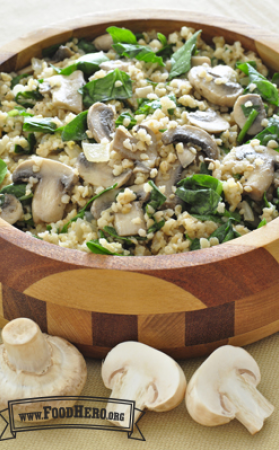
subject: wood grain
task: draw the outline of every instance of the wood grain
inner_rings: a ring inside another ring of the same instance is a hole
[[[74,343],[87,355],[102,357],[116,344],[128,339],[139,340],[162,350],[178,358],[207,354],[219,346],[229,342],[235,345],[245,345],[279,330],[279,310],[278,305],[279,281],[279,218],[262,228],[242,237],[216,247],[177,255],[128,258],[87,254],[54,246],[26,235],[0,219],[0,326],[13,318],[24,316],[34,319],[44,331],[65,337]],[[91,39],[103,33],[109,25],[125,26],[136,32],[153,29],[168,34],[186,25],[203,31],[203,37],[210,43],[213,36],[222,35],[230,43],[239,40],[246,49],[257,51],[270,68],[279,70],[279,57],[278,36],[269,32],[264,32],[259,28],[224,18],[213,17],[191,12],[164,10],[135,10],[90,15],[32,33],[5,46],[0,49],[0,69],[7,72],[21,69],[29,64],[31,57],[40,57],[42,49],[57,43],[62,43],[74,37]]]

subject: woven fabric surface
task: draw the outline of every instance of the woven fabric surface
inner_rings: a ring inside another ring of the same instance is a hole
[[[258,388],[275,407],[275,411],[265,424],[263,429],[256,436],[251,436],[245,428],[235,420],[229,424],[213,428],[204,427],[194,422],[187,412],[184,402],[176,409],[167,413],[159,413],[147,412],[140,422],[140,429],[147,440],[144,442],[127,439],[127,434],[100,430],[93,430],[63,429],[52,431],[34,431],[26,433],[18,433],[17,438],[9,441],[0,442],[0,450],[28,450],[32,449],[49,450],[88,450],[94,448],[100,450],[171,450],[209,450],[213,449],[232,450],[278,450],[279,443],[279,333],[246,347],[259,364],[262,375],[262,380]],[[1,2],[0,29],[0,46],[26,33],[55,22],[96,11],[110,11],[110,9],[123,9],[132,7],[129,0],[120,0],[116,3],[112,0],[84,0],[77,2],[66,0],[24,0],[14,0],[10,2]],[[221,15],[244,21],[278,32],[279,16],[279,3],[275,0],[225,0],[187,0],[176,0],[174,9],[196,10],[210,14]],[[101,377],[101,362],[97,360],[87,359],[88,379],[82,395],[89,396],[108,397],[110,393],[104,386]],[[198,358],[180,362],[188,381],[205,358]],[[155,0],[151,3],[147,0],[140,0],[134,5],[138,8],[150,7],[169,8],[171,4],[166,0]]]

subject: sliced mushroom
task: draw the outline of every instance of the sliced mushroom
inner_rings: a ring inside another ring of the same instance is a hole
[[[205,111],[198,110],[194,112],[187,113],[187,116],[190,123],[210,133],[219,133],[227,130],[230,126],[229,122],[224,119],[217,112],[210,108]]]
[[[225,345],[214,351],[203,363],[194,374],[188,385],[186,395],[186,404],[188,412],[195,421],[206,426],[216,426],[228,423],[235,418],[243,424],[252,435],[258,432],[263,426],[264,420],[271,415],[274,409],[273,405],[256,389],[261,379],[260,370],[256,362],[248,352],[241,348]]]
[[[238,147],[232,151],[224,158],[223,162],[225,162],[232,159],[239,160],[247,159],[254,168],[245,179],[243,184],[246,194],[255,201],[259,201],[262,199],[263,195],[270,187],[273,181],[275,168],[279,168],[279,154],[274,150],[267,147],[261,146],[259,152],[256,152],[254,148],[249,144]],[[259,160],[263,163],[258,164]]]
[[[112,71],[118,68],[120,70],[126,72],[128,72],[131,65],[131,63],[120,60],[109,60],[111,61],[107,61],[100,64],[100,69],[108,71]]]
[[[13,195],[9,194],[0,194],[0,218],[4,220],[10,224],[14,224],[15,223],[21,218],[23,214],[23,210],[21,202]]]
[[[109,106],[99,102],[94,104],[90,107],[88,112],[87,119],[88,128],[92,133],[95,139],[99,144],[104,138],[110,141],[112,140],[111,134],[114,132],[114,113],[113,109]]]
[[[155,184],[159,187],[164,185],[165,187],[164,195],[168,198],[164,204],[164,208],[166,206],[171,208],[178,204],[182,202],[177,196],[175,196],[172,188],[176,186],[177,182],[181,179],[181,175],[183,170],[183,168],[181,164],[177,159],[171,167],[166,174],[163,174],[159,168],[158,174],[155,180]],[[174,198],[170,198],[171,195]]]
[[[126,214],[122,213],[115,213],[114,226],[116,231],[119,236],[131,236],[138,235],[140,229],[147,230],[146,223],[144,219],[144,213],[142,207],[142,202],[132,201],[132,207],[130,211]]]
[[[60,62],[67,58],[69,58],[74,55],[74,53],[69,47],[62,45],[61,45],[55,53],[52,59],[52,62],[56,62],[54,63]]]
[[[233,113],[235,121],[242,130],[247,120],[247,116],[245,116],[242,106],[254,106],[258,113],[256,118],[251,126],[247,132],[248,135],[254,135],[262,131],[264,127],[261,124],[262,120],[266,118],[266,113],[264,105],[262,100],[260,96],[255,94],[245,94],[247,95],[240,96],[235,103]]]
[[[125,170],[121,175],[117,176],[113,176],[113,169],[106,163],[99,163],[89,162],[85,156],[82,152],[77,159],[77,167],[80,175],[86,182],[95,186],[102,186],[106,188],[113,185],[117,182],[118,188],[127,183],[132,174],[132,170],[130,169]]]
[[[102,51],[108,51],[111,49],[113,42],[113,40],[110,34],[105,34],[96,38],[93,42],[93,43],[97,50]]]
[[[62,196],[65,194],[70,194],[73,187],[77,182],[78,179],[73,170],[73,169],[57,161],[41,158],[37,158],[36,160],[30,159],[20,164],[13,173],[13,181],[15,184],[23,182],[27,182],[30,177],[36,178],[38,182],[35,186],[34,196],[32,202],[32,209],[33,219],[35,223],[44,222],[48,223],[55,222],[62,220],[66,204],[62,202]],[[34,172],[34,166],[41,167],[39,171]]]
[[[43,95],[51,91],[52,97],[52,102],[54,106],[65,108],[78,114],[83,111],[83,106],[82,95],[78,91],[85,83],[84,77],[82,71],[76,70],[70,76],[57,75],[53,76],[47,79],[40,85],[39,90]]]
[[[198,55],[196,56],[192,56],[191,61],[191,62],[192,67],[201,66],[199,65],[208,64],[210,67],[211,65],[211,61],[209,57],[205,56],[202,56]]]
[[[177,142],[183,142],[184,144],[191,143],[200,147],[206,154],[209,158],[214,159],[219,159],[220,157],[219,150],[217,144],[207,132],[197,127],[189,125],[184,126],[178,126],[175,128],[165,132],[162,135],[162,142],[166,145]]]
[[[137,151],[132,151],[125,147],[124,142],[128,140],[131,145],[138,144],[139,140],[135,137],[131,137],[120,128],[116,130],[113,143],[113,148],[121,154],[123,158],[141,161],[143,165],[150,168],[154,167],[158,156],[157,149],[157,141],[155,133],[148,127],[144,125],[140,125],[135,128],[135,132],[141,129],[145,129],[147,133],[151,136],[151,142],[145,151],[135,150]],[[144,153],[148,155],[149,160],[141,160],[141,157]]]
[[[239,96],[243,93],[243,89],[239,83],[237,83],[236,73],[230,66],[219,65],[213,68],[202,66],[193,67],[190,71],[188,77],[190,82],[201,95],[209,101],[217,105],[232,107]]]
[[[101,213],[106,210],[110,208],[112,204],[115,200],[117,195],[121,192],[121,189],[115,189],[105,193],[96,199],[93,203],[91,207],[91,212],[95,219],[99,219],[101,217]],[[148,200],[150,193],[144,191],[144,185],[134,185],[129,187],[129,189],[134,192],[137,196],[137,201],[142,204]]]

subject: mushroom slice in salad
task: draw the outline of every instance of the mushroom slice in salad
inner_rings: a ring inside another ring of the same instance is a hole
[[[17,167],[13,174],[13,182],[16,184],[23,182],[27,182],[31,177],[36,180],[34,196],[32,202],[32,211],[34,223],[46,222],[47,223],[56,222],[62,219],[67,204],[62,202],[62,196],[70,193],[73,187],[77,182],[78,178],[73,169],[59,162],[50,159],[46,159],[37,157],[36,159],[31,159],[23,162]]]
[[[83,71],[75,70],[72,74],[68,76],[58,75],[53,76],[47,79],[40,85],[39,90],[41,94],[52,93],[52,101],[53,105],[58,107],[65,108],[77,114],[83,111],[83,106],[82,95],[77,91],[86,84],[83,75]]]
[[[68,47],[67,46],[61,45],[55,53],[52,59],[52,62],[57,63],[62,61],[66,59],[67,58],[69,58],[74,55],[74,52]]]
[[[203,66],[192,67],[188,75],[189,80],[192,85],[199,93],[201,95],[214,104],[221,106],[233,107],[236,100],[243,93],[243,89],[237,81],[237,73],[229,66],[219,65],[214,68]]]
[[[109,60],[111,61],[107,61],[100,64],[100,69],[108,71],[112,71],[118,68],[120,70],[126,72],[128,72],[130,67],[131,67],[131,63],[120,60]]]
[[[132,205],[131,210],[127,213],[116,213],[114,220],[114,226],[116,231],[119,236],[131,236],[138,235],[140,230],[147,231],[147,227],[144,218],[144,213],[142,207],[142,202],[135,201],[130,204]]]
[[[81,153],[77,160],[77,166],[79,174],[86,182],[95,186],[101,186],[105,188],[109,187],[117,183],[118,187],[120,187],[128,182],[132,174],[132,170],[130,169],[125,170],[121,175],[117,176],[113,176],[113,170],[106,162],[102,163],[103,162],[96,163],[88,161],[84,153]]]
[[[207,65],[211,66],[211,62],[210,58],[206,56],[196,55],[197,56],[192,56],[191,61],[191,66],[194,67],[199,66],[205,64],[209,64]]]
[[[0,218],[4,220],[10,224],[14,224],[15,223],[21,218],[23,214],[23,210],[21,202],[13,195],[11,194],[0,194]]]
[[[108,51],[112,48],[113,40],[110,34],[103,34],[105,35],[98,36],[93,42],[94,45],[98,51]]]
[[[142,164],[150,168],[154,167],[158,156],[157,149],[157,141],[155,133],[147,126],[143,125],[138,125],[133,131],[138,132],[141,130],[145,130],[146,135],[150,136],[149,142],[144,143],[137,138],[132,136],[121,129],[120,127],[116,130],[113,143],[113,148],[120,153],[123,158],[127,158],[133,160],[137,160],[142,162]],[[137,150],[137,146],[142,144],[145,149],[141,150]],[[143,155],[147,156],[147,159],[142,159]]]
[[[235,103],[233,111],[234,120],[241,129],[243,128],[247,120],[249,113],[252,109],[257,109],[258,114],[254,121],[250,127],[247,131],[247,134],[251,135],[255,135],[263,130],[262,122],[266,117],[266,111],[262,99],[259,95],[255,94],[245,94],[247,95],[240,96]],[[244,112],[247,111],[247,113]]]
[[[111,135],[114,131],[114,114],[113,109],[109,106],[103,103],[97,102],[90,107],[88,111],[87,120],[88,127],[89,131],[93,134],[95,140],[99,143],[104,139],[111,141],[112,139]]]
[[[183,168],[179,160],[176,160],[169,169],[167,173],[163,173],[159,168],[158,174],[155,180],[156,187],[161,187],[161,186],[165,187],[164,194],[167,198],[163,206],[173,207],[177,204],[182,202],[178,197],[174,195],[174,191],[173,189],[181,178],[181,173],[182,175]]]
[[[197,127],[189,125],[184,126],[179,126],[163,133],[162,138],[163,143],[166,145],[173,143],[177,143],[181,142],[185,144],[192,144],[200,147],[206,154],[210,158],[215,160],[220,158],[219,150],[217,144],[209,134],[205,131]],[[181,163],[184,168],[188,165],[189,159],[188,152],[189,154],[189,149],[185,145],[183,153],[176,152]]]
[[[227,130],[230,126],[229,122],[226,120],[219,114],[215,111],[210,108],[205,111],[198,110],[194,112],[187,113],[187,117],[191,125],[196,126],[204,130],[209,133],[219,133]]]

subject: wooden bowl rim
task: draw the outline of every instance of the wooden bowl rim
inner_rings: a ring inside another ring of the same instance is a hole
[[[215,262],[236,257],[252,251],[256,248],[270,245],[279,240],[279,217],[263,227],[227,243],[205,249],[171,255],[160,255],[129,257],[123,257],[89,254],[83,252],[79,250],[65,249],[38,239],[34,247],[34,238],[21,231],[4,221],[0,218],[0,237],[16,247],[47,258],[72,265],[100,269],[108,269],[145,272],[151,272],[163,269],[175,269],[190,266],[206,265]],[[195,11],[165,9],[157,10],[151,8],[134,10],[111,10],[109,16],[114,18],[110,20],[106,12],[84,15],[77,18],[55,23],[49,27],[45,27],[27,34],[0,47],[0,69],[6,61],[36,45],[40,50],[59,41],[59,37],[64,33],[72,33],[68,38],[81,36],[82,30],[96,26],[119,24],[125,20],[134,23],[145,20],[147,24],[155,20],[163,22],[179,21],[189,27],[205,26],[211,29],[229,31],[240,36],[240,41],[246,38],[260,44],[273,53],[279,53],[276,43],[279,39],[279,35],[254,25],[250,25],[243,21],[236,21],[223,16],[201,14]],[[219,25],[225,22],[226,28]],[[186,15],[185,21],[181,18]],[[16,49],[18,53],[13,53]],[[22,68],[18,66],[16,70]]]

